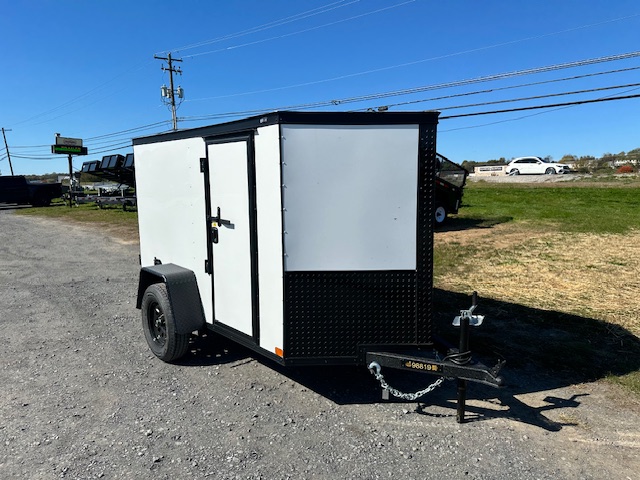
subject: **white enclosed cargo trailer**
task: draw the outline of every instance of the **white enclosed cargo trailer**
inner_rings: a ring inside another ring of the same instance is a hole
[[[500,385],[498,374],[472,362],[440,361],[423,356],[433,351],[432,306],[433,224],[437,112],[333,113],[276,112],[233,122],[134,139],[141,260],[138,307],[142,309],[144,332],[152,352],[165,361],[174,361],[187,352],[190,333],[207,327],[284,365],[352,364],[379,365],[411,369]]]

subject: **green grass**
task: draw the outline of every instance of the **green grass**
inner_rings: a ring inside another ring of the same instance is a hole
[[[577,382],[601,379],[620,385],[640,396],[640,338],[619,327],[619,337],[610,332],[616,325],[592,317],[589,311],[577,312],[574,305],[559,305],[557,310],[522,305],[515,290],[510,301],[503,301],[487,298],[481,300],[482,311],[491,320],[477,333],[476,348],[496,349],[511,353],[510,364],[515,367],[534,365],[545,371],[569,376]],[[448,228],[463,233],[472,229],[488,229],[499,224],[512,224],[519,233],[587,233],[596,235],[623,234],[640,229],[640,182],[636,179],[599,178],[586,182],[571,182],[535,184],[510,184],[482,182],[471,182],[465,189],[462,208],[457,216],[452,218]],[[492,237],[484,236],[482,241],[462,241],[434,242],[434,282],[451,274],[463,279],[466,271],[481,262],[517,265],[519,257],[507,246],[498,251],[493,246]],[[554,264],[554,250],[563,247],[554,240],[540,250],[540,263]],[[624,258],[610,261],[611,265],[624,265]],[[443,304],[464,304],[464,300],[448,301]],[[441,293],[444,297],[459,295],[453,292]],[[496,231],[496,241],[501,237]]]
[[[634,184],[624,187],[583,185],[577,186],[573,184],[548,186],[548,184],[530,185],[499,184],[482,182],[472,182],[465,189],[463,205],[458,216],[461,219],[474,220],[481,226],[510,221],[537,225],[554,230],[568,232],[615,233],[624,233],[631,229],[640,228],[640,189]]]
[[[125,211],[119,206],[108,207],[101,209],[94,204],[83,204],[71,207],[61,201],[57,201],[48,207],[37,207],[20,209],[16,210],[17,214],[61,219],[90,224],[106,224],[119,227],[130,228],[137,230],[137,212],[133,211]]]

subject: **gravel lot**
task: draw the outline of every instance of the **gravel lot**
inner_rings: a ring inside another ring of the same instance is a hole
[[[3,331],[0,348],[0,479],[102,478],[171,479],[191,478],[250,479],[398,478],[483,479],[633,479],[640,470],[640,404],[624,392],[603,382],[575,385],[552,382],[532,365],[529,371],[504,370],[511,386],[499,391],[470,384],[469,422],[459,426],[455,421],[455,383],[448,382],[418,403],[380,402],[378,386],[365,368],[281,369],[240,347],[216,338],[196,338],[191,354],[179,365],[163,364],[146,347],[136,306],[138,255],[137,244],[122,242],[100,231],[16,214],[11,208],[0,208],[0,326]],[[418,391],[434,378],[419,376],[413,386]],[[551,391],[542,387],[551,384],[559,385]]]

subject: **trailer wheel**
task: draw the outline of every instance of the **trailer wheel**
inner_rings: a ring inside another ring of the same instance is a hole
[[[167,289],[165,283],[157,283],[149,286],[144,293],[141,306],[143,328],[146,340],[151,350],[157,357],[166,362],[172,362],[182,357],[188,350],[189,334],[177,334],[175,321],[169,300]]]
[[[441,204],[437,204],[435,209],[434,216],[434,221],[436,226],[441,225],[444,223],[447,217],[447,211],[445,207]]]

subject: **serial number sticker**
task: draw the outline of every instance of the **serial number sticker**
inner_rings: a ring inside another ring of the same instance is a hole
[[[438,372],[442,371],[442,367],[440,365],[417,361],[411,360],[403,360],[403,365],[407,368],[421,371]]]

